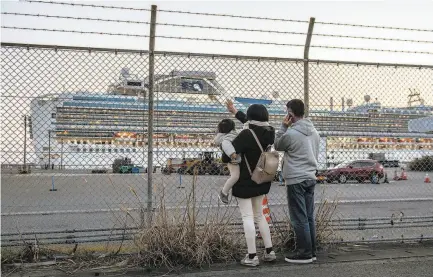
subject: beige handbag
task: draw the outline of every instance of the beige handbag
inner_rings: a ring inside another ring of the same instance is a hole
[[[254,170],[255,171],[251,171],[251,169],[245,154],[245,160],[246,164],[251,176],[251,178],[256,184],[261,184],[273,181],[276,175],[278,169],[279,161],[279,155],[277,151],[264,151],[264,150],[254,131],[250,129],[250,130],[256,141],[262,153]],[[267,148],[270,149],[270,146]]]

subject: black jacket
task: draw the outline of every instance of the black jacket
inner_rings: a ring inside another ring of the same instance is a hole
[[[253,171],[261,155],[261,151],[254,138],[250,130],[242,130],[232,143],[237,153],[241,154],[242,160],[240,166],[240,178],[235,184],[232,189],[232,195],[239,198],[250,198],[266,194],[270,191],[271,182],[258,185],[258,184],[251,180],[251,176],[246,165],[245,156],[247,157],[251,170]],[[275,132],[274,128],[270,126],[264,127],[251,124],[248,127],[255,132],[263,148],[265,149],[274,143],[275,136]],[[235,117],[243,123],[247,123],[246,115],[242,112],[238,112]],[[225,155],[223,155],[223,162],[227,163],[231,160]]]

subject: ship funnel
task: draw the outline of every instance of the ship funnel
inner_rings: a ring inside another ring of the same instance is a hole
[[[371,98],[371,96],[369,95],[365,95],[364,98],[365,102],[368,103],[370,102]]]
[[[350,109],[353,104],[353,98],[352,100],[351,98],[347,100],[346,103],[349,108]]]
[[[121,71],[121,75],[125,78],[131,77],[130,76],[129,69],[127,68],[122,68]]]
[[[333,105],[334,107],[333,102],[333,97],[331,97],[330,100],[330,111],[333,111]]]
[[[345,100],[343,96],[341,100],[342,102],[342,110],[344,113],[345,109]]]

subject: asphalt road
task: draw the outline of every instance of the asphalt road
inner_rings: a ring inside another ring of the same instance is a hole
[[[372,277],[411,277],[415,276],[420,277],[429,277],[433,276],[433,258],[414,258],[412,259],[394,260],[382,261],[384,260],[372,261],[366,261],[339,263],[319,264],[305,266],[299,265],[290,265],[270,267],[263,267],[255,269],[242,269],[234,270],[214,271],[202,273],[190,273],[177,276],[202,277],[214,276],[237,277],[260,277],[264,276],[271,277],[292,276],[315,277],[319,276],[324,277],[363,277],[367,276]]]
[[[196,269],[187,269],[183,268],[178,271],[169,272],[165,269],[157,269],[150,272],[145,268],[133,268],[128,271],[102,268],[90,270],[79,271],[73,276],[87,277],[100,275],[133,277],[140,276],[166,276],[213,277],[223,276],[228,277],[259,277],[266,276],[270,277],[291,276],[315,277],[319,276],[324,277],[362,277],[366,276],[373,277],[428,277],[433,276],[433,266],[432,246],[428,243],[422,244],[399,244],[391,245],[387,244],[357,245],[334,247],[325,251],[318,253],[318,260],[312,264],[302,265],[287,264],[283,259],[284,255],[277,253],[277,261],[273,263],[261,263],[259,267],[253,268],[244,267],[235,262],[224,264],[213,264],[210,268]],[[11,277],[27,276],[32,277],[55,276],[67,276],[66,273],[51,268],[41,269],[43,268],[17,272],[11,272]]]
[[[128,205],[147,202],[148,198],[147,175],[143,174],[66,174],[62,173],[46,174],[18,175],[2,174],[2,213],[69,210],[80,210],[85,209],[92,210],[112,208],[117,208],[121,205]],[[388,184],[372,184],[367,182],[361,184],[354,182],[343,184],[336,183],[319,185],[316,189],[316,199],[324,199],[344,201],[394,200],[403,199],[433,198],[433,183],[427,184],[423,182],[424,173],[409,172],[409,181],[392,181]],[[194,185],[197,201],[210,204],[215,202],[217,193],[221,188],[227,177],[223,176],[198,176],[195,185],[192,176],[174,174],[170,175],[154,174],[152,193],[155,199],[159,199],[163,192],[167,206],[177,206],[183,201]],[[279,204],[286,203],[285,187],[275,182],[268,197],[271,204]],[[53,186],[58,191],[50,191]]]
[[[40,173],[42,174],[18,175],[3,174],[1,179],[2,183],[1,203],[2,213],[2,232],[7,233],[25,230],[44,230],[102,228],[122,227],[125,223],[125,208],[132,209],[131,214],[139,219],[137,208],[141,206],[147,207],[147,175],[92,174]],[[423,183],[424,173],[408,172],[409,180],[392,182],[388,184],[377,184],[352,182],[345,184],[321,184],[316,187],[316,202],[339,200],[334,218],[370,218],[399,216],[410,217],[433,216],[433,184]],[[222,214],[228,212],[233,214],[233,220],[239,221],[240,217],[236,206],[236,200],[232,199],[229,207],[219,204],[217,194],[225,180],[226,176],[198,176],[195,184],[192,176],[167,175],[155,174],[152,192],[153,207],[157,207],[163,200],[173,214],[185,207],[188,197],[195,197],[200,214],[197,219],[204,218],[208,214]],[[426,230],[425,224],[420,227],[398,229],[394,228],[368,229],[356,230],[357,225],[355,221],[355,225],[347,223],[337,229],[351,229],[336,232],[345,240],[366,239],[376,239],[405,236],[433,235],[432,227]],[[287,212],[285,187],[275,183],[268,196],[273,220],[287,220]],[[135,224],[129,217],[126,224],[131,226]],[[50,191],[54,182],[55,191]]]

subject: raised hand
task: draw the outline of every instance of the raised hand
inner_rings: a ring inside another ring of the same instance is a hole
[[[226,106],[229,112],[233,114],[236,114],[238,111],[235,107],[232,101],[231,100],[227,100],[226,102]]]
[[[291,126],[292,122],[291,117],[288,115],[286,115],[283,120],[282,124],[287,127]]]

